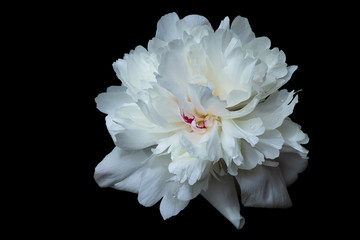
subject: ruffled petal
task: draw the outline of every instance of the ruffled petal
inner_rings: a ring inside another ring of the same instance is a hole
[[[260,165],[255,168],[251,170],[245,171],[240,171],[236,177],[241,189],[241,200],[244,206],[255,207],[276,208],[283,208],[290,207],[292,204],[287,190],[285,181],[282,175],[282,173],[279,167],[275,167],[261,166]]]
[[[281,133],[285,141],[285,146],[284,151],[293,152],[299,152],[303,158],[307,158],[306,157],[308,153],[308,150],[304,148],[301,144],[305,144],[308,143],[309,139],[307,135],[301,130],[301,126],[296,123],[292,122],[290,118],[286,118],[283,123],[278,129]]]
[[[236,138],[243,139],[245,140],[253,146],[257,143],[259,139],[258,136],[262,134],[265,130],[263,126],[262,121],[260,118],[252,118],[250,119],[238,119],[230,120],[232,119],[222,121],[222,129],[228,134]]]
[[[295,105],[299,101],[297,96],[294,97],[294,91],[289,92],[285,89],[280,91],[276,92],[271,95],[263,102],[258,105],[253,114],[261,118],[266,129],[273,129],[277,128],[282,125],[284,119],[292,113]]]
[[[259,138],[259,142],[256,144],[256,148],[263,153],[266,158],[269,159],[273,159],[278,157],[280,153],[280,151],[284,143],[284,140],[279,130],[274,129],[272,130],[268,130],[263,133]]]
[[[182,183],[186,182],[187,180],[190,185],[196,184],[195,183],[202,178],[204,172],[208,172],[204,170],[209,168],[210,162],[208,161],[201,160],[197,158],[192,157],[187,154],[183,154],[185,155],[177,157],[169,164],[168,168],[169,172],[177,176],[178,178],[177,180]]]
[[[94,176],[95,180],[99,185],[101,187],[113,187],[116,183],[120,182],[136,171],[140,168],[145,164],[145,160],[149,157],[150,153],[151,153],[149,149],[145,150],[133,151],[127,151],[116,147],[96,166]]]
[[[224,175],[218,180],[213,177],[209,180],[209,185],[207,190],[201,193],[204,198],[208,201],[224,216],[237,228],[240,229],[244,226],[245,220],[240,214],[240,206],[233,177],[229,175]]]

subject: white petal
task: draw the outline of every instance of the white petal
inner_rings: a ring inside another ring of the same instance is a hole
[[[164,195],[167,191],[166,187],[168,182],[167,181],[171,176],[167,169],[168,164],[171,160],[169,155],[163,155],[161,156],[154,156],[149,162],[145,172],[142,177],[139,189],[138,199],[139,203],[146,207],[151,206],[158,202]]]
[[[122,82],[124,86],[128,87],[127,67],[127,61],[123,59],[119,59],[113,63],[112,66],[117,76]]]
[[[271,159],[273,159],[279,156],[280,152],[280,150],[284,144],[284,140],[281,134],[278,130],[274,129],[272,130],[268,130],[263,133],[259,138],[259,142],[256,144],[256,148],[262,152],[266,158]]]
[[[189,184],[192,185],[202,178],[204,172],[207,173],[208,171],[204,170],[209,168],[210,162],[208,161],[201,160],[197,158],[192,157],[188,155],[184,155],[186,156],[180,156],[176,158],[169,164],[168,168],[169,172],[178,176],[181,183],[188,181]]]
[[[116,121],[112,115],[107,115],[105,118],[106,122],[106,126],[111,137],[114,143],[116,142],[116,138],[115,135],[125,129],[120,125],[116,123]]]
[[[191,200],[198,196],[201,192],[202,190],[206,190],[208,187],[209,178],[210,174],[209,174],[199,181],[198,180],[195,184],[191,185],[186,182],[185,182],[179,187],[177,192],[175,195],[178,199],[186,201]]]
[[[242,103],[248,99],[251,95],[251,91],[245,91],[238,89],[234,90],[232,90],[228,95],[226,99],[228,107],[227,109],[232,109],[236,106]]]
[[[217,161],[221,158],[223,157],[219,134],[218,131],[218,124],[219,123],[215,122],[211,129],[208,129],[207,133],[206,133],[208,137],[208,142],[207,140],[206,147],[207,151],[209,160],[212,161],[216,162]]]
[[[297,96],[294,97],[294,92],[289,92],[285,89],[280,91],[279,91],[272,94],[263,102],[258,105],[254,112],[255,115],[261,117],[261,118],[266,129],[274,129],[279,127],[283,123],[284,119],[292,113],[295,105],[299,101]]]
[[[261,94],[258,94],[252,98],[250,102],[249,102],[244,105],[242,102],[234,106],[228,107],[226,108],[230,111],[232,111],[227,115],[222,118],[225,119],[239,118],[247,115],[254,111],[254,110],[258,104],[261,98]]]
[[[145,161],[149,156],[149,150],[143,151],[126,151],[117,147],[116,147],[96,166],[94,176],[95,180],[99,185],[101,187],[110,187],[126,178],[134,172],[140,168],[141,168]]]
[[[204,114],[211,114],[216,116],[220,116],[228,114],[228,110],[225,109],[227,105],[226,101],[221,101],[219,97],[212,94],[212,90],[208,87],[195,84],[189,84],[188,86],[189,96],[191,100],[194,104],[198,112]]]
[[[160,212],[164,220],[176,215],[188,205],[189,201],[180,200],[174,196],[171,192],[172,191],[168,191],[164,196],[160,204]]]
[[[212,177],[209,182],[208,190],[201,193],[204,198],[208,201],[222,214],[237,228],[240,229],[244,226],[245,220],[240,214],[240,206],[234,182],[233,177],[229,175],[225,175],[220,178],[220,181]]]
[[[222,129],[228,134],[234,137],[245,140],[253,146],[255,146],[255,145],[258,141],[259,140],[257,136],[261,135],[264,131],[264,126],[263,128],[262,122],[260,118],[253,118],[248,120],[244,119],[238,119],[230,120],[232,119],[223,120],[222,123]]]
[[[131,174],[121,181],[114,184],[112,187],[118,190],[126,191],[134,193],[138,193],[139,191],[141,181],[142,177],[145,172],[146,168],[146,163],[139,168],[133,172]]]
[[[240,171],[236,177],[241,189],[241,199],[244,206],[254,207],[258,207],[275,208],[273,207],[284,208],[289,207],[292,205],[286,186],[282,173],[279,167],[258,166],[252,170]]]
[[[152,101],[150,97],[147,99],[147,103],[146,103],[142,100],[139,99],[137,102],[138,105],[146,117],[155,124],[164,128],[171,129],[171,125],[163,118],[162,118],[154,107],[152,103]]]
[[[307,158],[302,158],[299,154],[295,153],[281,153],[279,157],[275,161],[279,161],[279,165],[285,181],[286,185],[288,186],[294,182],[295,182],[298,176],[298,173],[300,173],[304,170],[305,170],[308,164],[308,162]]]
[[[271,44],[271,42],[269,38],[265,37],[257,37],[259,38],[255,38],[246,45],[245,47],[247,51],[247,52],[251,52],[251,54],[253,57],[257,57],[259,54],[265,50],[270,48]]]
[[[128,150],[138,150],[146,148],[152,146],[156,144],[158,139],[164,138],[168,136],[169,135],[165,133],[151,132],[145,131],[141,129],[125,129],[115,135],[116,140],[115,144],[119,147]]]
[[[190,133],[183,130],[181,138],[180,136],[180,142],[181,146],[185,148],[186,150],[192,157],[204,160],[208,158],[207,156],[206,145],[201,141],[203,136],[199,134],[194,132]]]
[[[102,93],[98,95],[95,99],[95,101],[97,104],[97,108],[102,112],[108,114],[114,114],[115,111],[123,104],[127,103],[132,102],[132,100],[130,96],[126,94],[126,90],[127,88],[123,86],[113,86],[108,88],[106,93]]]
[[[224,131],[222,131],[221,136],[221,141],[222,147],[224,151],[224,159],[228,167],[230,166],[232,162],[239,166],[243,161],[244,159],[241,152],[240,147],[238,140],[231,135],[228,134]]]
[[[258,164],[262,164],[265,161],[264,156],[262,153],[248,143],[244,141],[241,141],[241,151],[244,158],[244,160],[240,166],[238,167],[241,169],[245,169],[247,170],[252,169],[258,165]]]
[[[290,66],[288,66],[287,69],[287,75],[282,79],[286,80],[284,82],[284,85],[291,77],[296,70],[297,70],[298,66],[294,65]]]
[[[229,29],[230,21],[229,17],[228,16],[223,19],[225,20],[222,20],[218,28],[219,29]]]
[[[207,25],[211,27],[211,25],[207,18],[204,17],[204,16],[193,14],[194,15],[189,15],[183,18],[183,20],[192,28],[201,25]]]
[[[157,24],[156,37],[164,41],[169,42],[173,40],[178,38],[178,35],[176,29],[176,23],[179,19],[178,15],[174,12],[165,15],[161,17]]]
[[[250,41],[255,37],[255,35],[252,31],[247,18],[244,18],[240,16],[237,16],[233,21],[231,25],[231,30],[237,34],[241,41],[243,45],[243,46]]]
[[[301,153],[301,154],[304,158],[307,156],[308,150],[304,148],[301,144],[306,144],[309,140],[308,136],[301,130],[301,126],[293,122],[290,118],[286,118],[283,123],[278,129],[281,133],[285,141],[285,145],[290,147]]]

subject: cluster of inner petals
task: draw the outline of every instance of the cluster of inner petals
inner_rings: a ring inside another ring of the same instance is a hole
[[[209,114],[205,114],[207,115],[200,114],[195,111],[195,114],[192,114],[184,112],[181,108],[180,110],[180,113],[183,120],[191,129],[192,130],[196,132],[201,133],[205,132],[207,128],[211,127],[214,123],[214,121],[218,120],[219,118],[216,116]]]

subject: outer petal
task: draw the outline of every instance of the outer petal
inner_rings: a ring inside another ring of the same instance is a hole
[[[208,201],[222,214],[237,228],[240,229],[244,226],[245,220],[240,214],[240,206],[235,186],[233,177],[229,175],[225,175],[219,179],[220,181],[212,177],[209,181],[209,185],[207,190],[201,193],[204,198]]]
[[[292,113],[295,105],[299,101],[297,96],[294,97],[294,91],[288,93],[286,89],[279,91],[270,95],[268,99],[258,105],[254,112],[253,111],[254,115],[261,117],[262,120],[266,129],[274,129],[279,127],[283,123],[284,119]]]
[[[241,41],[243,46],[250,41],[255,37],[255,35],[252,31],[250,26],[249,23],[248,19],[240,16],[237,16],[233,21],[231,25],[231,30],[236,33],[239,37]]]
[[[175,197],[175,195],[171,194],[171,190],[164,195],[164,196],[160,204],[160,212],[163,218],[163,219],[167,219],[171,217],[176,215],[187,206],[190,201],[188,199],[187,201],[181,200]],[[172,183],[173,185],[176,185],[176,183]],[[174,188],[176,186],[173,186],[173,187]]]
[[[219,29],[229,29],[230,24],[230,20],[228,16],[223,19],[225,20],[222,20],[218,28]]]
[[[240,169],[244,169],[249,170],[255,168],[258,164],[262,164],[265,161],[264,156],[262,153],[248,143],[244,141],[241,141],[241,149],[244,160],[240,166],[239,167]]]
[[[178,15],[175,12],[164,15],[157,23],[156,37],[166,42],[169,42],[173,40],[178,38],[178,34],[176,28],[176,23],[179,19]]]
[[[284,208],[289,207],[292,205],[286,186],[282,173],[279,167],[275,167],[261,166],[260,165],[255,168],[249,171],[239,171],[238,176],[236,178],[240,186],[241,192],[241,199],[244,206],[255,207],[263,207],[270,208],[277,207]]]
[[[297,151],[302,154],[300,155],[305,158],[306,158],[308,151],[308,150],[304,148],[301,144],[306,144],[309,140],[308,136],[302,131],[301,130],[301,126],[291,121],[290,118],[286,118],[283,123],[278,129],[281,133],[283,135],[285,142],[285,146],[284,151],[297,152]]]
[[[94,179],[98,183],[100,187],[111,187],[115,184],[123,180],[140,168],[141,168],[145,161],[149,156],[151,150],[130,151],[126,151],[117,147],[115,147],[112,152],[111,152],[105,157],[103,161],[99,163],[95,169]]]
[[[116,141],[116,145],[121,148],[128,150],[139,150],[155,145],[157,142],[157,140],[167,137],[168,137],[168,134],[166,133],[148,132],[142,129],[125,129],[115,135]]]
[[[159,201],[167,192],[167,181],[171,176],[167,169],[168,164],[171,160],[169,155],[164,155],[160,156],[155,156],[150,160],[144,173],[142,177],[139,190],[138,199],[139,203],[147,207],[153,205]]]
[[[116,110],[118,108],[123,104],[126,103],[133,101],[132,100],[130,96],[126,94],[126,87],[122,86],[112,86],[108,88],[106,93],[102,93],[98,95],[95,99],[96,105],[97,103],[97,108],[102,112],[108,114],[113,114]]]
[[[182,19],[192,28],[201,25],[207,25],[211,27],[211,25],[207,18],[204,18],[206,17],[199,15],[193,14],[185,17]]]
[[[280,150],[284,144],[284,140],[281,134],[278,130],[274,129],[272,130],[268,130],[263,133],[259,138],[259,142],[256,144],[256,148],[262,152],[266,158],[271,159],[273,159],[279,156],[280,152]]]

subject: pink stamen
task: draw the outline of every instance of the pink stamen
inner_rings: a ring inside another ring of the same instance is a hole
[[[196,117],[194,115],[190,114],[185,114],[183,110],[181,108],[180,113],[185,123],[188,123],[186,124],[190,125],[191,129],[196,130],[194,131],[199,130],[205,129],[207,128],[206,123],[207,120],[196,119]]]
[[[192,125],[190,124],[194,121],[195,117],[193,116],[190,117],[186,115],[185,114],[183,110],[181,110],[181,115],[183,119],[185,122],[186,123]]]

